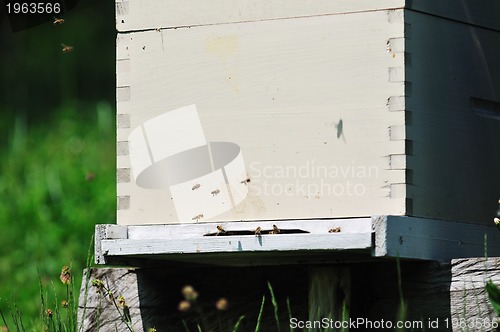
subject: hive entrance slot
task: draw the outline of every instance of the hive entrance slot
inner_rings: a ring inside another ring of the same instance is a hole
[[[202,236],[232,236],[253,235],[257,236],[268,235],[295,234],[308,233],[310,232],[300,229],[278,229],[277,227],[272,229],[248,230],[226,230],[219,226],[218,225],[217,231],[208,233]]]

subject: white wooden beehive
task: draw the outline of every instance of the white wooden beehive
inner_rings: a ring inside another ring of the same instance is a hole
[[[275,0],[257,1],[210,0],[162,1],[117,0],[117,164],[118,224],[125,225],[365,217],[376,215],[413,216],[478,223],[490,223],[500,191],[500,150],[498,146],[500,86],[500,21],[494,14],[500,12],[498,1],[468,0],[455,4],[426,1],[413,2],[400,0],[326,1]]]

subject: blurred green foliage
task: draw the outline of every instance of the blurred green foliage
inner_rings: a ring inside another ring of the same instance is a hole
[[[0,113],[26,114],[30,124],[47,119],[47,115],[61,107],[77,103],[104,100],[114,101],[115,72],[114,68],[115,54],[115,38],[116,34],[114,14],[114,0],[80,0],[76,7],[64,15],[65,24],[53,25],[51,21],[33,28],[13,33],[7,20],[0,21],[0,85]],[[62,53],[62,44],[74,46],[72,53]]]
[[[116,196],[115,191],[115,115],[114,106],[115,84],[115,44],[114,1],[80,0],[79,4],[64,16],[65,24],[55,26],[51,22],[13,34],[7,20],[0,20],[0,126],[0,267],[0,310],[9,314],[8,304],[17,304],[26,325],[40,320],[40,290],[38,269],[44,289],[59,290],[50,283],[57,285],[62,265],[71,265],[78,291],[95,223],[115,223]],[[71,45],[75,49],[70,53],[63,53],[61,44]],[[64,293],[61,289],[58,299],[64,299]]]
[[[498,317],[500,317],[500,290],[496,284],[495,284],[490,280],[485,284],[485,289],[487,293],[493,308]]]
[[[96,223],[115,223],[115,151],[112,107],[101,102],[93,109],[85,109],[85,117],[73,109],[63,110],[57,118],[51,121],[51,127],[43,126],[27,130],[22,120],[17,120],[9,147],[2,149],[2,160],[0,164],[0,189],[2,202],[0,206],[0,225],[3,230],[0,234],[0,277],[2,281],[0,288],[1,308],[14,297],[19,307],[30,317],[37,317],[39,304],[38,268],[44,285],[56,282],[62,266],[71,264],[77,275],[77,283],[81,280],[81,271],[85,265],[87,250]],[[91,114],[95,117],[93,121],[89,120]]]

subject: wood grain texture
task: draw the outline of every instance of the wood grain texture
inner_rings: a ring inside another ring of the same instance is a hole
[[[490,255],[500,255],[500,234],[495,226],[488,226],[410,217],[388,216],[374,217],[375,242],[373,255],[377,257],[409,258],[425,260],[437,260],[441,261],[464,257],[477,257],[482,255],[486,252]]]
[[[483,318],[488,319],[490,322],[495,320],[496,316],[485,289],[485,285],[488,280],[492,281],[498,286],[500,286],[500,258],[475,258],[473,259],[462,259],[452,260],[452,281],[450,287],[450,303],[452,308],[455,308],[454,317],[459,318],[473,318],[471,319]]]
[[[206,318],[204,330],[209,330],[212,323],[218,321],[217,315],[221,313],[222,323],[234,323],[242,315],[246,316],[241,327],[243,331],[254,331],[263,294],[266,298],[263,316],[263,331],[276,331],[273,308],[270,299],[267,282],[271,282],[279,308],[279,315],[282,329],[289,325],[286,307],[287,297],[291,306],[292,317],[302,320],[309,319],[308,306],[303,304],[311,301],[309,291],[314,290],[309,284],[326,284],[350,290],[350,317],[374,321],[383,320],[395,323],[399,318],[410,322],[421,322],[423,327],[413,330],[452,331],[466,331],[459,326],[460,322],[476,322],[493,321],[495,317],[484,290],[485,282],[490,279],[500,285],[500,258],[473,258],[454,260],[442,263],[433,262],[395,261],[380,260],[369,264],[338,264],[319,266],[268,267],[264,268],[181,268],[174,266],[151,269],[91,269],[89,278],[104,280],[114,294],[122,294],[130,308],[131,316],[136,331],[146,331],[153,326],[160,331],[184,331],[181,322],[182,318],[191,324],[200,317],[196,310],[202,309]],[[122,329],[116,310],[91,285],[85,297],[86,282],[84,277],[79,304],[79,318],[85,317],[83,331],[95,331],[99,323],[101,331],[115,331],[115,322]],[[177,308],[182,299],[181,288],[186,285],[192,285],[199,293],[199,308],[183,314]],[[334,290],[330,288],[317,288],[312,294],[317,297],[314,302],[328,301]],[[222,296],[229,300],[229,310],[218,313],[213,304]],[[402,297],[406,308],[404,317],[397,314]],[[345,277],[341,277],[337,272],[350,270],[350,287]],[[311,276],[311,268],[321,272],[322,278]],[[437,321],[438,325],[430,329],[428,323]],[[451,319],[455,320],[455,328],[452,328]],[[482,328],[473,328],[468,331],[478,331]],[[97,321],[99,305],[101,312]],[[401,266],[398,274],[397,264]]]
[[[486,327],[485,321],[491,323],[496,319],[486,293],[484,291],[485,282],[490,278],[496,283],[500,283],[498,275],[499,258],[469,258],[449,261],[440,263],[436,262],[414,262],[406,261],[381,263],[365,266],[363,272],[364,278],[368,283],[364,288],[366,297],[356,298],[369,308],[365,316],[371,319],[384,319],[393,321],[397,320],[397,309],[400,304],[400,298],[403,298],[406,308],[405,321],[421,321],[425,329],[415,329],[419,331],[492,331]],[[465,322],[481,325],[470,328],[462,328]],[[430,321],[439,323],[431,329],[428,325]],[[400,264],[401,272],[398,276],[396,264]],[[397,288],[400,281],[401,289]]]
[[[268,283],[272,286],[279,309],[278,313],[282,329],[288,326],[287,298],[293,316],[303,320],[307,319],[307,279],[307,267],[269,267],[267,268],[229,268],[209,269],[205,268],[173,269],[143,269],[137,270],[121,268],[107,269],[90,269],[90,279],[99,279],[106,283],[116,298],[121,294],[129,308],[135,332],[147,332],[149,328],[154,327],[159,331],[185,331],[182,320],[186,322],[191,331],[197,330],[196,323],[205,331],[231,331],[239,317],[245,314],[245,319],[241,322],[240,331],[254,331],[263,295],[266,297],[262,318],[262,331],[277,331]],[[126,331],[113,304],[94,287],[88,285],[88,294],[85,301],[85,281],[81,290],[79,317],[85,316],[83,331],[116,331],[114,324],[118,324],[118,331]],[[187,285],[193,286],[199,296],[188,311],[183,312],[179,310],[179,304],[184,298],[181,291]],[[216,309],[215,304],[219,298],[227,298],[228,306],[227,310],[220,311]]]
[[[143,325],[139,300],[137,294],[139,293],[137,275],[134,270],[102,268],[104,269],[93,269],[84,271],[80,293],[79,302],[78,319],[80,323],[81,331],[89,332],[96,331],[128,331],[127,327],[121,318],[124,309],[115,307],[112,298],[117,302],[120,295],[124,297],[132,319],[132,325],[135,331],[143,331],[142,327]],[[99,289],[92,285],[92,280],[101,280],[105,288]],[[112,293],[114,297],[110,297],[108,292]]]

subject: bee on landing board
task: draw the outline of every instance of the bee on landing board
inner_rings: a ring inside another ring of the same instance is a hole
[[[217,231],[216,236],[220,234],[222,234],[226,233],[226,231],[222,226],[218,225],[217,226]]]
[[[282,231],[275,225],[273,225],[273,230],[270,231],[269,234],[278,234]]]
[[[256,228],[254,232],[255,236],[261,236],[261,232],[262,230],[260,226]]]

